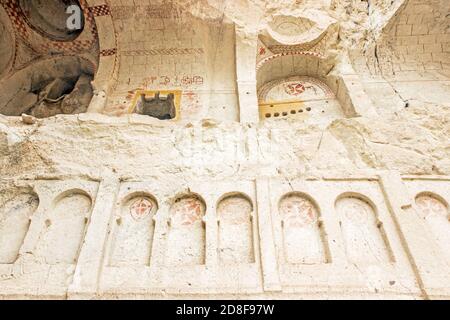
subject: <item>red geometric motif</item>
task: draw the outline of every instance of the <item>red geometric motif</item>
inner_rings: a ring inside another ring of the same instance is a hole
[[[111,15],[111,11],[109,5],[105,4],[106,5],[102,5],[94,6],[89,8],[90,12],[92,13],[94,17],[106,16]]]
[[[133,203],[130,209],[131,216],[136,220],[141,220],[150,215],[154,207],[153,203],[147,199],[143,198],[139,199]]]
[[[18,5],[17,1],[13,0],[6,0],[1,2],[2,5],[9,16],[13,25],[15,28],[16,32],[20,35],[25,38],[27,38],[29,33],[29,29],[28,25],[24,20],[22,17],[21,13],[22,11]]]
[[[283,57],[286,56],[295,56],[299,55],[310,56],[316,57],[320,59],[324,59],[326,57],[320,53],[309,51],[295,51],[293,52],[287,52],[275,54],[272,55],[263,59],[257,63],[256,70],[257,71],[266,63],[277,58]]]
[[[312,203],[308,200],[299,198],[300,199],[295,199],[287,200],[283,205],[281,210],[285,220],[289,226],[294,227],[301,228],[315,224],[317,220],[317,216],[316,211]]]
[[[300,83],[293,83],[285,85],[285,92],[290,95],[293,96],[298,96],[302,94],[306,89],[304,85]]]
[[[104,56],[103,57],[115,55],[117,52],[117,48],[113,48],[111,49],[104,49],[100,51],[100,56]]]
[[[173,218],[174,224],[184,226],[194,225],[193,224],[198,221],[202,219],[202,205],[200,201],[196,199],[192,198],[187,198],[189,199],[184,199],[174,205],[173,212],[172,214]]]

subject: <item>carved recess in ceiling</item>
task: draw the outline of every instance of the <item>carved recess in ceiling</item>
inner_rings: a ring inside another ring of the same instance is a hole
[[[9,116],[16,116],[26,113],[39,118],[49,117],[58,114],[77,114],[86,111],[93,94],[91,82],[98,68],[99,60],[99,40],[95,18],[105,13],[101,6],[89,7],[87,0],[48,1],[32,0],[1,0],[0,6],[0,73],[2,84],[0,92],[0,113]],[[67,20],[70,16],[67,10],[69,6],[79,6],[84,16],[80,29],[72,31],[67,27]]]
[[[65,12],[72,6],[80,6],[79,0],[67,0],[63,1],[55,0],[48,0],[44,2],[37,0],[19,0],[18,5],[21,10],[21,13],[25,21],[31,28],[45,37],[57,41],[71,41],[77,38],[83,30],[85,21],[84,16],[81,16],[79,21],[80,25],[78,29],[71,30],[67,28],[67,22],[69,15]]]
[[[265,63],[277,57],[289,55],[301,55],[314,56],[318,58],[325,58],[328,45],[333,42],[337,34],[337,21],[321,12],[312,10],[304,12],[304,15],[296,17],[292,16],[276,16],[268,25],[266,29],[259,37],[257,57],[257,70]]]
[[[53,18],[48,22],[49,13],[62,8],[53,6],[51,2],[38,2],[40,10],[34,16],[30,16],[27,10],[31,3],[18,0],[5,0],[0,3],[6,13],[6,19],[10,21],[12,26],[12,33],[16,39],[15,43],[16,51],[14,57],[13,68],[18,71],[27,66],[34,60],[51,55],[82,55],[92,62],[93,72],[96,68],[98,63],[98,33],[93,14],[87,4],[86,0],[78,0],[80,1],[69,0],[70,4],[75,3],[79,3],[84,14],[84,30],[79,34],[64,40],[57,36],[52,35],[48,30],[59,30],[63,19],[67,17],[66,12],[59,10],[60,15],[59,19]],[[51,11],[44,11],[45,7],[53,7]],[[39,14],[43,11],[46,15]],[[59,21],[55,27],[55,21]]]

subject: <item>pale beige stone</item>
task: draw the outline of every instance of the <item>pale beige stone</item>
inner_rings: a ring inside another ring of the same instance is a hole
[[[153,1],[87,0],[85,11],[95,13],[75,40],[39,20],[52,16],[57,24],[65,23],[56,6],[44,5],[13,22],[11,8],[0,4],[0,298],[117,299],[200,299],[450,299],[450,41],[448,28],[449,0],[319,0],[235,0]],[[148,108],[162,110],[159,117],[135,113]],[[138,97],[146,94],[146,108],[136,108]],[[177,111],[174,119],[161,120],[172,107]]]

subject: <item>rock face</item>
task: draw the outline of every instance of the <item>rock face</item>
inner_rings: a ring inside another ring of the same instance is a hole
[[[52,25],[44,20],[55,13],[39,6],[39,26],[30,27],[19,0],[3,1],[0,7],[0,42],[13,41],[16,49],[0,49],[0,296],[4,298],[262,298],[266,299],[333,298],[450,299],[450,55],[449,2],[445,0],[354,1],[350,0],[238,0],[234,1],[196,0],[155,1],[139,6],[119,1],[68,1],[84,14],[84,28],[76,35],[64,29],[62,15]],[[59,35],[70,34],[63,42],[42,31],[57,24]]]

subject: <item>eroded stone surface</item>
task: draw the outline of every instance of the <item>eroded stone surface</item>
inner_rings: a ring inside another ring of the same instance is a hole
[[[44,20],[58,11],[44,6],[38,20],[20,13],[20,0],[7,0],[0,5],[0,298],[121,298],[342,298],[449,299],[450,291],[448,222],[450,197],[450,3],[446,0],[311,0],[245,1],[187,0],[153,1],[138,5],[125,0],[79,1],[84,17],[84,30],[74,35],[60,30],[65,18],[60,14],[50,25]],[[139,101],[143,92],[161,93],[159,101],[155,95]]]

